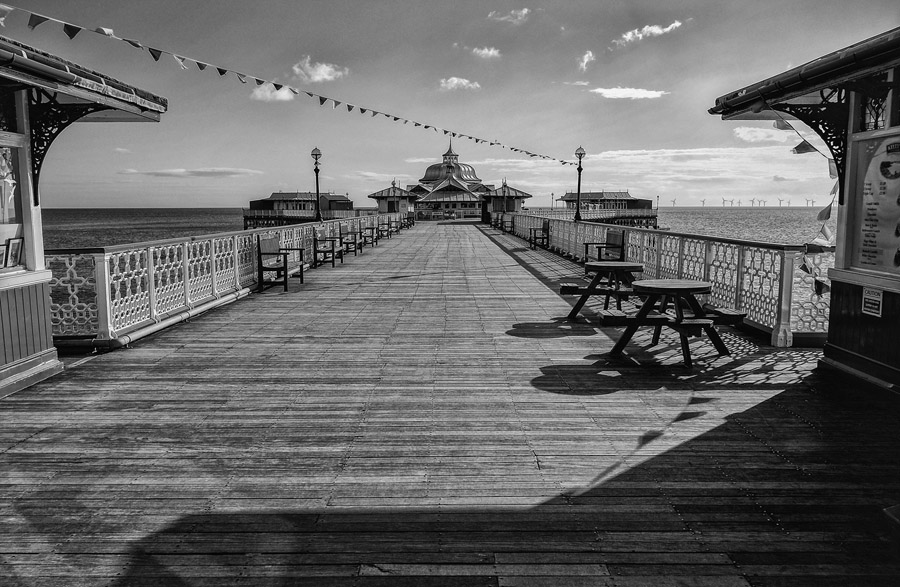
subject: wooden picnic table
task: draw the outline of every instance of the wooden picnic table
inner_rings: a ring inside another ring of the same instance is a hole
[[[647,296],[636,315],[625,319],[626,329],[611,351],[612,355],[620,354],[640,326],[653,325],[655,329],[651,347],[657,345],[662,326],[668,326],[679,333],[685,366],[691,369],[692,365],[688,337],[706,333],[720,355],[728,355],[729,351],[714,327],[715,320],[697,300],[696,295],[711,293],[711,286],[709,282],[679,279],[655,279],[633,281],[631,287],[635,295]],[[673,307],[674,317],[663,321],[651,319],[666,316],[669,304]]]
[[[604,310],[608,309],[610,296],[615,297],[617,310],[621,310],[621,299],[632,293],[631,286],[634,280],[634,274],[643,272],[643,265],[639,263],[622,261],[598,261],[585,263],[585,274],[594,273],[592,280],[586,288],[578,288],[572,293],[581,293],[581,296],[567,317],[574,320],[585,304],[592,295],[605,295]],[[605,278],[606,286],[602,285]]]

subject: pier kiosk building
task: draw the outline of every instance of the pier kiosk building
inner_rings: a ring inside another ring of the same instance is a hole
[[[495,189],[494,184],[485,184],[479,179],[473,166],[459,162],[459,157],[450,146],[442,157],[442,161],[428,166],[422,178],[415,184],[408,185],[405,191],[416,197],[415,204],[416,218],[422,220],[436,220],[448,218],[479,219],[485,222],[490,222],[490,212],[521,212],[522,202],[531,195],[506,185],[504,180],[502,187]],[[368,196],[377,199],[384,199],[389,202],[391,198],[385,195],[387,190]]]
[[[51,272],[45,267],[39,186],[40,173],[47,151],[54,140],[70,123],[94,121],[158,121],[167,108],[166,100],[55,56],[4,37],[0,37],[0,254],[0,398],[63,370],[51,337],[51,305],[65,305],[69,300],[50,298]],[[103,320],[94,304],[71,309],[81,313],[84,320]]]
[[[900,344],[896,341],[900,330],[900,28],[896,28],[718,98],[709,112],[729,120],[759,120],[798,119],[817,132],[831,151],[839,181],[837,235],[834,267],[828,271],[831,298],[827,340],[822,364],[900,391]]]

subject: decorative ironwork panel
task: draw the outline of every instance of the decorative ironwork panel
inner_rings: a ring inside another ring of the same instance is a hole
[[[100,330],[96,276],[96,260],[92,254],[76,254],[67,255],[50,255],[45,257],[45,265],[52,273],[50,284],[50,301],[52,332],[53,336],[95,336]]]
[[[174,243],[151,248],[154,270],[153,274],[155,298],[155,316],[162,316],[174,310],[179,310],[185,306],[185,285],[184,270],[183,247],[181,243]]]
[[[822,295],[816,294],[815,278],[824,279],[828,272],[834,265],[834,252],[824,252],[815,254],[809,253],[800,256],[796,263],[792,281],[791,326],[791,332],[814,333],[827,333],[829,323],[830,295],[826,293]],[[805,263],[807,272],[801,268]]]
[[[658,243],[658,271],[657,275],[661,278],[676,278],[681,277],[679,265],[680,263],[681,236],[661,235],[657,237]]]
[[[199,303],[213,296],[212,269],[212,244],[210,240],[192,241],[187,244],[188,255],[187,264],[187,269],[189,293],[189,299],[191,303]]]
[[[237,289],[235,265],[234,240],[232,237],[220,237],[212,240],[213,252],[213,260],[216,278],[215,282],[216,288],[216,294],[231,292]]]
[[[741,290],[742,310],[747,312],[748,318],[762,324],[773,325],[777,323],[780,300],[780,278],[784,255],[784,251],[773,249],[768,249],[753,247],[744,247],[743,265],[739,267],[742,284]]]
[[[110,316],[110,326],[113,331],[118,332],[145,322],[151,318],[150,298],[148,274],[148,251],[144,249],[118,252],[109,254],[108,261]]]
[[[739,274],[738,270],[739,258],[741,247],[737,244],[712,241],[707,242],[708,250],[708,275],[706,280],[712,284],[712,291],[711,298],[714,303],[732,307],[736,307]]]
[[[704,240],[683,237],[681,247],[681,269],[679,277],[687,279],[702,280],[707,281],[707,271],[706,258],[708,241]]]
[[[256,271],[256,233],[240,233],[237,235],[238,249],[238,271],[240,286],[243,288],[255,283],[257,278]]]

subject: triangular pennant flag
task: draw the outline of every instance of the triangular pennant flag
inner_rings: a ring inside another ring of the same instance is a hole
[[[367,111],[367,109],[365,108],[360,107],[359,110],[359,111],[361,114],[365,114]]]
[[[226,76],[228,72],[226,69],[218,67],[215,68],[220,76]]]
[[[449,134],[450,131],[446,130],[443,130],[443,134],[445,135]]]
[[[792,149],[793,154],[801,154],[813,152],[817,151],[805,138],[802,142]]]
[[[828,220],[831,216],[833,200],[829,205],[820,211],[817,215],[817,220],[821,222]]]
[[[98,27],[93,31],[97,33],[104,35],[108,37],[114,37],[114,33],[113,29],[101,27]]]
[[[819,278],[815,278],[814,283],[814,288],[816,296],[821,296],[826,293],[830,292],[830,286],[823,280]]]
[[[202,62],[196,61],[195,63],[200,71],[204,71],[208,66],[208,64]]]
[[[239,73],[235,72],[235,74],[238,79],[241,83],[246,84],[247,82],[246,75]]]
[[[416,122],[414,122],[414,126],[416,127],[423,126],[420,123]]]
[[[280,91],[284,86],[281,84],[274,83],[272,84],[276,91]]]
[[[346,104],[346,105],[348,112],[352,112],[354,108],[354,105],[350,104]]]
[[[154,60],[158,62],[161,56],[162,52],[160,50],[148,47],[148,51],[149,51]]]
[[[5,5],[0,4],[0,26],[5,26],[5,19],[9,14],[9,13],[13,11],[13,8]]]
[[[429,125],[424,125],[423,127],[424,129],[428,129],[432,127]]]
[[[775,120],[773,125],[775,129],[782,130],[794,130],[790,124],[784,120],[779,118],[780,119]]]
[[[289,86],[288,89],[295,95],[299,95],[299,90]]]
[[[834,196],[834,195],[838,193],[839,189],[839,183],[840,182],[836,181],[830,193],[830,195]]]
[[[183,70],[187,70],[188,69],[186,65],[185,64],[185,58],[177,55],[173,54],[173,57],[178,63]]]
[[[836,164],[834,159],[828,159],[829,169],[829,173],[830,177],[835,179],[838,178],[838,172]]]
[[[389,118],[393,117],[389,114],[385,113],[381,113],[384,117]]]
[[[140,49],[144,49],[143,44],[136,40],[127,39],[123,39],[124,41],[128,43],[134,47]]]
[[[260,86],[266,83],[266,81],[258,78],[254,78],[255,81],[257,86]]]
[[[808,263],[804,261],[799,267],[800,270],[807,274],[812,274],[812,271]]]
[[[831,241],[833,237],[833,233],[832,231],[827,225],[823,224],[821,228],[820,232],[822,235],[827,241],[831,242]]]
[[[83,28],[73,25],[66,23],[64,23],[63,29],[65,34],[67,35],[69,39],[74,39],[77,34],[81,32]]]
[[[327,102],[328,98],[320,96],[317,98],[319,98],[320,106],[322,106]]]
[[[313,94],[307,91],[304,91],[304,92],[308,97],[313,98],[318,97]]]
[[[393,116],[393,121],[399,121],[400,119],[399,117],[395,116]]]
[[[375,116],[380,113],[374,110],[370,110],[372,118],[373,117],[375,117]]]
[[[27,26],[29,29],[34,30],[38,26],[43,23],[49,20],[49,18],[35,14],[31,14]]]
[[[333,109],[335,109],[343,102],[335,101],[337,100],[332,100],[333,104]]]

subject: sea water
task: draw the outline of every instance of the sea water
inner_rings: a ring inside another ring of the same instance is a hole
[[[235,231],[243,229],[242,213],[240,208],[195,208],[137,209],[119,208],[83,209],[51,209],[43,209],[44,244],[46,249],[99,247]],[[824,223],[816,218],[822,207],[730,207],[663,207],[658,210],[658,226],[675,232],[736,239],[786,244],[804,244],[818,237]],[[833,233],[835,229],[835,213],[825,223]]]

